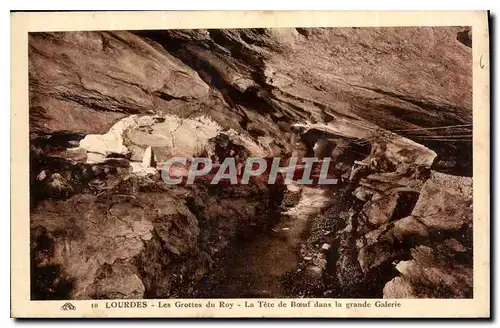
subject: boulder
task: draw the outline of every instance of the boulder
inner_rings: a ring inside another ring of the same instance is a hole
[[[279,190],[271,191],[272,186],[250,184],[232,187],[210,186],[197,186],[187,189],[177,186],[171,189],[159,183],[135,176],[131,176],[108,188],[103,188],[98,195],[82,193],[62,200],[49,199],[40,201],[31,214],[32,294],[33,299],[85,299],[142,298],[146,297],[165,298],[176,293],[186,296],[188,286],[200,280],[211,266],[232,244],[234,238],[252,227],[261,226],[269,220],[269,205],[274,212],[280,203],[270,203],[270,198],[279,197]],[[50,179],[46,172],[43,181]]]
[[[412,216],[418,217],[421,222],[429,228],[435,230],[459,230],[463,225],[472,225],[472,178],[449,175],[433,171],[430,179],[426,181],[419,198],[412,213]]]
[[[96,153],[105,157],[109,155],[121,155],[125,156],[129,154],[129,150],[123,143],[123,133],[130,128],[137,126],[137,115],[133,115],[122,119],[112,126],[109,131],[102,135],[96,134],[89,134],[85,136],[85,138],[80,141],[80,147],[91,153]]]
[[[405,279],[401,277],[396,277],[390,281],[384,286],[383,293],[383,297],[388,299],[403,298],[416,298],[416,294],[415,296],[412,285]]]
[[[91,292],[94,298],[99,299],[139,299],[144,298],[145,288],[140,278],[135,272],[132,264],[115,263],[111,265],[103,265],[96,273],[96,279],[89,289],[92,290]]]
[[[472,297],[473,278],[472,243],[472,178],[453,176],[433,171],[429,180],[425,182],[418,200],[410,216],[394,223],[393,235],[401,242],[414,247],[410,251],[412,260],[399,262],[396,267],[402,275],[388,282],[384,290],[384,297],[390,298],[403,297],[450,298],[467,298]]]
[[[411,251],[414,260],[399,262],[396,268],[402,273],[402,278],[398,277],[391,281],[384,289],[384,298],[408,297],[429,298],[471,298],[473,285],[472,267],[462,265],[440,259],[441,257],[438,252],[427,246],[418,246]]]

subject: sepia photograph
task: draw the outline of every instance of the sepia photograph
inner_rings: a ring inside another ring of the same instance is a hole
[[[479,256],[475,244],[475,166],[489,164],[473,162],[475,121],[473,117],[473,45],[473,27],[464,20],[464,24],[425,26],[317,26],[192,28],[44,30],[27,32],[27,130],[29,169],[29,241],[28,301],[59,301],[57,308],[70,313],[79,307],[77,301],[100,301],[91,308],[120,309],[148,307],[197,308],[212,298],[218,308],[261,308],[274,299],[287,300],[288,310],[325,307],[360,308],[387,308],[399,308],[405,299],[475,299],[475,256]]]

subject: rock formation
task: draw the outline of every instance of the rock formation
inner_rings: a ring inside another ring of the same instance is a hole
[[[375,297],[472,297],[472,63],[470,31],[461,27],[406,27],[402,28],[310,28],[29,33],[29,47],[32,299],[144,298],[186,297],[205,294],[200,282],[215,272],[226,272],[233,247],[273,228],[282,219],[287,201],[309,194],[256,180],[248,185],[211,185],[201,180],[192,186],[167,186],[160,180],[162,163],[170,157],[233,157],[313,156],[331,158],[342,183],[328,190],[330,201],[310,204],[322,204],[317,213],[308,211],[309,230],[290,239],[301,259],[283,280],[290,296]],[[292,202],[294,216],[308,206],[305,199]],[[296,230],[285,227],[279,231],[290,234]]]

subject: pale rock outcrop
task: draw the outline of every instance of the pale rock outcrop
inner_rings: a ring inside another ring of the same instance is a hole
[[[473,280],[472,267],[456,263],[450,264],[451,257],[443,259],[443,254],[427,246],[419,246],[411,250],[413,260],[399,262],[396,267],[402,277],[398,277],[389,282],[384,288],[384,298],[472,298]]]
[[[184,119],[171,115],[160,117],[131,115],[118,121],[107,133],[100,135],[91,134],[84,137],[80,142],[79,147],[87,151],[87,163],[102,163],[109,157],[128,157],[140,163],[131,163],[134,170],[155,167],[154,160],[166,160],[169,156],[182,156],[189,158],[199,155],[206,151],[209,140],[217,136],[221,129],[216,123],[205,117],[199,117],[192,119]],[[153,151],[157,154],[155,159],[151,155]],[[129,147],[133,150],[132,155]],[[137,158],[142,155],[140,160]]]
[[[213,154],[212,140],[224,130],[215,122],[208,117],[182,118],[174,115],[156,116],[142,116],[132,115],[119,121],[106,133],[102,135],[88,135],[80,141],[79,149],[86,151],[88,164],[104,163],[111,157],[127,157],[130,161],[130,166],[133,174],[147,175],[156,173],[157,164],[162,162],[173,156],[183,157],[189,160],[197,156]],[[272,152],[270,144],[273,140],[264,140],[256,141],[249,137],[241,134],[231,128],[223,133],[235,144],[246,149],[249,155],[265,157]]]
[[[121,155],[125,156],[129,154],[129,151],[123,143],[123,133],[127,130],[138,125],[137,119],[138,119],[137,115],[132,115],[118,121],[117,123],[113,125],[107,133],[101,135],[91,134],[85,136],[80,142],[79,147],[85,149],[88,153],[97,154],[94,158],[91,154],[90,162],[95,163],[101,158],[111,155]]]
[[[155,157],[151,147],[152,146],[148,146],[144,152],[143,157],[141,162],[130,162],[130,165],[132,169],[132,173],[134,173],[140,175],[156,174],[157,172]]]

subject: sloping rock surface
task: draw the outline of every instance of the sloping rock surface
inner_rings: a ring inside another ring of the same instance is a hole
[[[141,31],[45,33],[30,33],[29,44],[30,76],[30,132],[33,137],[65,133],[73,134],[104,133],[120,118],[130,114],[172,114],[182,117],[207,115],[224,127],[246,132],[256,138],[270,135],[281,150],[287,148],[290,124],[310,122],[315,123],[347,124],[346,129],[358,128],[352,133],[359,138],[374,136],[376,127],[391,130],[402,130],[468,124],[472,121],[471,107],[472,103],[471,49],[457,40],[457,33],[465,31],[461,27],[440,28],[340,28]],[[457,128],[453,131],[425,130],[412,138],[436,150],[442,162],[459,170],[471,170],[461,164],[466,152],[458,150],[472,146],[468,143],[433,141],[427,137],[452,133],[467,134],[467,129]]]

